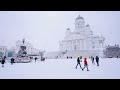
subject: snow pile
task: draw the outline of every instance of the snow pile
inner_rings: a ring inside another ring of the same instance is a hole
[[[75,67],[77,63],[77,59],[47,59],[44,61],[43,62],[39,60],[36,63],[33,59],[33,61],[29,63],[16,63],[12,65],[8,62],[7,61],[3,68],[1,64],[0,67],[0,79],[120,79],[120,69],[119,71],[120,65],[120,59],[114,58],[100,58],[100,66],[98,67],[95,62],[95,65],[93,65],[91,59],[87,59],[89,65],[88,67],[90,71],[87,71],[85,67],[84,71],[82,71],[78,65],[78,67],[76,70]],[[81,63],[81,64],[83,68],[83,60]]]

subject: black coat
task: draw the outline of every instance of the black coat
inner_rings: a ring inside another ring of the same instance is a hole
[[[13,58],[11,58],[11,63],[13,63],[15,59]]]
[[[78,58],[77,58],[77,63],[81,64],[80,63],[80,59]]]
[[[4,64],[5,62],[4,58],[1,63]]]
[[[96,57],[96,62],[99,62],[99,57]]]

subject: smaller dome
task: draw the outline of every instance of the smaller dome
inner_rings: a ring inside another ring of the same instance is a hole
[[[85,19],[79,15],[76,19],[76,20],[81,19]]]
[[[90,27],[89,23],[88,25],[87,23],[86,27]]]
[[[67,28],[67,30],[70,30],[70,28]]]

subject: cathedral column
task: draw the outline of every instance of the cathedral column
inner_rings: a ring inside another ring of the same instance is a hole
[[[75,43],[76,41],[75,46],[76,50],[78,50],[78,46],[77,43],[78,45],[78,40],[76,38]]]
[[[72,39],[72,51],[74,51],[74,41]]]
[[[68,41],[66,41],[66,49],[68,52]]]
[[[74,39],[73,41],[73,49],[75,52],[75,45],[76,41]]]
[[[84,40],[84,48],[86,51],[86,40]]]
[[[67,40],[67,47],[66,45],[67,50],[66,48],[67,52],[69,49],[69,42]]]
[[[70,39],[70,51],[72,51],[72,41]]]
[[[104,46],[104,41],[102,41],[102,49]]]
[[[63,43],[63,50],[64,52],[66,48],[65,44],[65,40]]]
[[[77,40],[78,44],[77,45],[79,51],[80,48],[80,42],[81,41]]]
[[[68,42],[69,46],[68,50],[70,51],[70,39]]]
[[[68,39],[68,51],[70,51],[70,41]]]
[[[79,43],[80,47],[80,51],[82,48],[82,40],[80,38],[80,45]]]

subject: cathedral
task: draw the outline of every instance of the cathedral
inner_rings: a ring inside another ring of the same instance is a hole
[[[86,24],[88,25],[85,25],[85,21],[84,18],[79,15],[75,20],[75,29],[72,33],[71,30],[72,29],[68,28],[66,30],[66,37],[65,35],[64,40],[60,41],[59,44],[59,50],[62,51],[67,52],[72,51],[87,50],[98,50],[103,48],[104,47],[104,43],[105,39],[103,36],[97,36],[93,35],[93,31],[91,30],[90,25]]]

